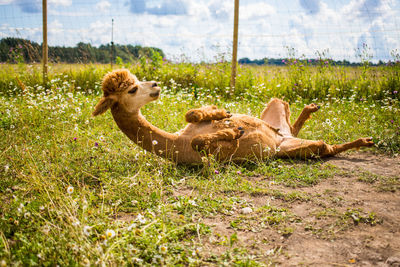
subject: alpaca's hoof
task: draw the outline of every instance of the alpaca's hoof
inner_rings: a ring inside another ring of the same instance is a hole
[[[242,137],[245,132],[242,127],[237,127],[239,128],[233,129],[235,133],[233,140],[234,139],[240,139],[238,138]]]
[[[186,114],[186,121],[190,123],[194,123],[199,122],[201,121],[203,116],[202,116],[201,112],[195,111],[191,111]]]
[[[224,113],[225,118],[229,118],[233,116],[232,115],[230,111],[225,111],[225,115]],[[222,119],[223,119],[223,118],[222,117]]]
[[[366,140],[369,146],[375,145],[374,144],[373,137],[369,137],[367,138],[366,139]]]
[[[367,137],[369,138],[362,138],[358,139],[362,142],[362,146],[366,146],[369,147],[374,145],[373,138],[371,137]]]
[[[308,111],[309,110],[310,113],[315,112],[320,109],[320,106],[317,105],[313,103],[308,105],[305,107]]]

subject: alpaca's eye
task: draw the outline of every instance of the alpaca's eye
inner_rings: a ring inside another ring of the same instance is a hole
[[[136,92],[138,88],[139,87],[135,87],[127,92],[130,94],[132,94],[136,93]]]

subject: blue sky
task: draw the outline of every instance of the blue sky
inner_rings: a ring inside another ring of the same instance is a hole
[[[229,57],[232,43],[233,12],[234,0],[113,0],[48,0],[48,39],[50,45],[74,46],[78,42],[88,42],[96,46],[111,42],[111,19],[114,18],[114,42],[121,44],[136,44],[159,47],[165,52],[170,59],[178,59],[184,57],[194,61],[202,60],[211,61],[224,55]],[[357,49],[366,43],[375,59],[387,60],[392,58],[390,52],[395,49],[400,50],[400,0],[337,0],[333,1],[323,0],[240,0],[239,45],[238,58],[247,57],[252,59],[268,57],[284,57],[288,55],[288,46],[296,49],[297,56],[316,57],[317,50],[337,59],[358,60]],[[41,43],[42,30],[41,0],[0,0],[0,37],[11,36],[25,38]]]

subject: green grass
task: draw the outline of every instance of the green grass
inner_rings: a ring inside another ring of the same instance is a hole
[[[210,167],[176,166],[172,163],[145,152],[132,143],[119,131],[109,112],[102,116],[91,119],[92,109],[99,99],[100,78],[109,69],[103,66],[54,66],[47,89],[40,85],[40,73],[36,66],[18,66],[5,65],[0,72],[0,113],[0,202],[0,261],[20,265],[56,265],[145,264],[184,265],[225,264],[243,266],[251,266],[267,262],[255,260],[231,237],[227,242],[229,249],[224,253],[216,255],[206,253],[201,249],[211,233],[210,227],[202,219],[228,215],[248,205],[243,196],[264,194],[288,201],[308,201],[309,196],[301,193],[284,193],[268,189],[271,183],[295,188],[312,186],[333,175],[336,168],[321,165],[318,160],[306,162],[274,160],[266,162],[252,162],[242,165],[213,163]],[[368,91],[343,92],[343,97],[325,99],[311,94],[303,98],[304,91],[292,97],[287,88],[292,82],[287,73],[292,69],[272,68],[274,79],[265,67],[240,67],[245,76],[239,79],[238,93],[229,99],[224,91],[228,82],[223,63],[212,66],[176,64],[166,63],[156,75],[164,82],[164,93],[160,100],[144,107],[143,114],[156,126],[170,132],[178,131],[185,125],[184,114],[188,109],[214,103],[231,111],[258,116],[271,96],[285,96],[291,100],[292,118],[296,117],[304,106],[313,99],[323,107],[305,126],[301,133],[302,138],[322,139],[329,143],[338,143],[372,135],[377,144],[374,150],[383,153],[397,154],[400,146],[399,131],[400,116],[398,95],[381,97],[372,93],[367,102],[355,99]],[[296,217],[282,208],[264,206],[256,211],[266,226],[271,226],[283,236],[290,236],[294,230],[290,224]],[[359,70],[351,68],[346,75],[360,82],[357,77]],[[232,222],[236,228],[246,227],[246,217],[237,222]],[[139,72],[138,76],[150,79],[149,73],[141,74],[137,66],[127,66]],[[385,78],[373,80],[384,91]],[[310,67],[309,73],[319,76],[317,67]],[[253,182],[253,177],[266,177],[258,182]],[[279,77],[282,91],[275,88]],[[269,77],[273,79],[271,83],[260,84]],[[390,181],[386,181],[385,186],[391,187]],[[341,92],[332,89],[338,97]],[[66,190],[73,187],[72,194]]]
[[[157,57],[152,60],[146,60],[118,65],[119,68],[127,68],[141,80],[158,80],[172,92],[182,92],[191,94],[197,99],[213,98],[214,103],[219,98],[228,98],[240,101],[266,97],[283,97],[292,101],[298,100],[333,101],[346,99],[358,102],[375,100],[384,101],[391,99],[400,100],[400,62],[396,61],[386,66],[373,67],[366,64],[360,67],[347,67],[315,62],[311,64],[304,60],[290,59],[285,67],[239,65],[235,89],[230,91],[230,63],[223,60],[213,64],[172,63]],[[43,84],[41,66],[37,64],[29,65],[21,63],[17,65],[3,64],[0,69],[0,91],[7,94],[20,92],[26,88],[36,91],[39,84],[57,91],[80,92],[92,93],[99,90],[101,79],[105,73],[111,70],[109,65],[91,64],[86,65],[76,64],[64,64],[50,65],[47,84]],[[331,62],[325,59],[320,62]]]

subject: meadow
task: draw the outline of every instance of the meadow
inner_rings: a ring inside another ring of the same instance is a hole
[[[142,113],[154,125],[171,133],[185,126],[184,115],[187,110],[212,103],[233,112],[258,116],[271,97],[280,97],[290,102],[293,120],[305,105],[314,102],[322,107],[307,123],[300,134],[302,138],[321,140],[334,144],[370,136],[374,137],[375,147],[344,154],[350,160],[341,164],[319,159],[303,161],[270,159],[264,162],[250,162],[241,165],[214,162],[212,158],[203,166],[178,166],[140,149],[120,132],[109,113],[92,119],[91,112],[101,95],[101,78],[111,69],[109,65],[51,64],[47,83],[43,84],[40,65],[2,64],[0,70],[0,266],[17,265],[129,265],[194,266],[215,265],[258,266],[283,264],[288,262],[308,264],[314,260],[292,246],[290,242],[298,242],[303,234],[315,244],[353,243],[345,238],[350,233],[368,232],[378,240],[398,223],[399,207],[394,207],[390,214],[381,209],[381,199],[395,204],[400,187],[398,154],[400,147],[400,62],[391,62],[386,66],[372,67],[367,64],[357,67],[334,66],[328,59],[316,61],[289,59],[284,67],[239,65],[236,89],[229,89],[230,65],[223,61],[213,64],[172,63],[156,57],[129,64],[120,62],[113,68],[126,67],[140,79],[160,81],[163,89],[161,99],[144,107]],[[380,250],[371,245],[360,253],[333,255],[327,244],[324,263],[353,264],[364,261],[375,264],[387,260],[400,249],[398,243],[389,242],[394,250],[382,259],[371,259],[365,256],[370,249]],[[364,191],[370,202],[376,201],[377,205],[365,206],[356,201]],[[359,164],[367,159],[374,159],[376,170]],[[384,163],[389,164],[385,173],[380,166]],[[298,210],[308,205],[308,212]]]

